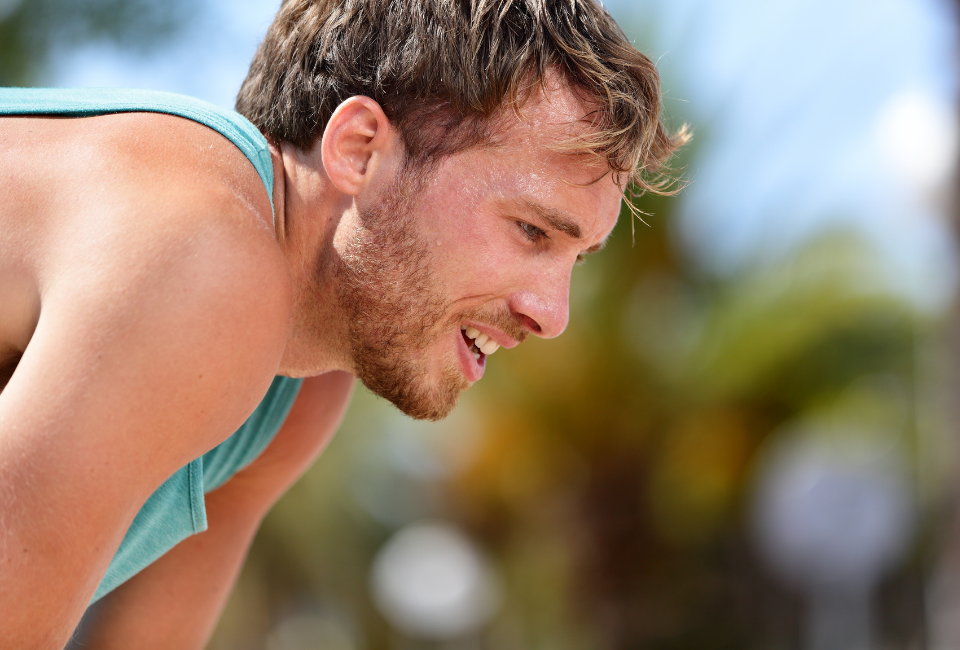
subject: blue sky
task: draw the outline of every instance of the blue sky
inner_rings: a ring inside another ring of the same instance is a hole
[[[674,224],[676,237],[693,263],[718,276],[774,262],[825,229],[855,228],[882,249],[888,283],[932,308],[944,305],[954,288],[954,255],[944,216],[944,165],[930,162],[952,157],[957,76],[952,15],[943,0],[635,0],[609,0],[606,5],[637,39],[637,46],[658,60],[663,73],[667,112],[693,123],[697,133],[696,158],[687,173],[692,183],[680,198],[682,215]],[[176,43],[146,58],[119,52],[109,46],[92,46],[72,54],[55,69],[51,86],[131,86],[161,89],[193,95],[229,107],[252,55],[280,2],[271,0],[207,0],[198,5],[198,14]]]
[[[682,113],[699,132],[698,155],[689,173],[692,183],[683,196],[683,215],[676,223],[679,237],[696,263],[721,275],[747,265],[775,262],[794,247],[825,229],[849,227],[866,234],[884,253],[890,282],[927,304],[942,304],[953,288],[953,253],[944,218],[946,165],[930,161],[953,159],[956,82],[954,19],[945,2],[926,0],[789,0],[773,3],[756,0],[672,0],[668,3],[649,0],[608,2],[613,12],[650,13],[656,26],[645,30],[647,52],[659,59],[668,95],[667,108]]]

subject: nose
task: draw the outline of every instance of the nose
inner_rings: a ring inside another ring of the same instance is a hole
[[[569,303],[570,271],[548,278],[539,278],[540,282],[535,283],[513,294],[510,301],[510,309],[523,323],[529,332],[542,338],[553,338],[560,335],[565,330],[569,320]]]

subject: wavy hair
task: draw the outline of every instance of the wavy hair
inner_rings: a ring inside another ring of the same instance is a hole
[[[672,181],[661,170],[673,151],[689,138],[685,127],[671,134],[661,120],[660,80],[653,62],[633,47],[607,11],[593,0],[285,0],[256,54],[237,100],[237,110],[270,137],[307,150],[321,135],[330,117],[341,101],[360,94],[377,101],[400,134],[412,162],[424,164],[493,139],[496,117],[506,110],[519,110],[535,88],[543,85],[551,69],[558,71],[591,111],[592,130],[564,145],[563,150],[597,156],[635,192],[671,193]]]

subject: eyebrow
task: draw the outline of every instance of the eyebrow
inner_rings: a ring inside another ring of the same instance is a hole
[[[582,232],[575,220],[568,216],[563,211],[557,210],[528,199],[521,199],[522,206],[528,210],[533,212],[554,230],[561,232],[577,240],[582,239]],[[603,241],[585,250],[582,254],[592,254],[603,250],[610,238],[609,234]]]
[[[582,239],[582,233],[580,227],[576,222],[561,211],[548,207],[536,202],[524,198],[521,202],[524,208],[534,213],[553,229],[563,233],[577,240]]]

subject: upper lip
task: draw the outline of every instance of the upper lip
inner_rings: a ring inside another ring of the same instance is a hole
[[[518,346],[519,342],[510,337],[500,330],[490,326],[471,322],[465,322],[460,324],[463,327],[471,327],[476,329],[487,336],[502,348],[508,349]]]

